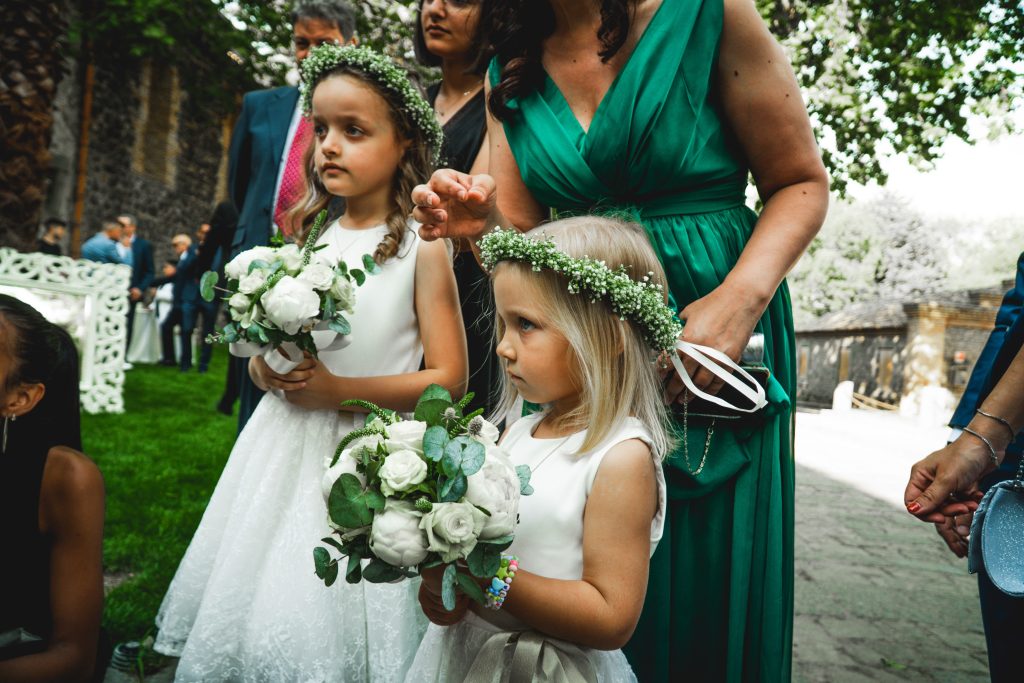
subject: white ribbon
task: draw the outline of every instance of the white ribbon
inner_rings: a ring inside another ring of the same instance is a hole
[[[295,344],[291,342],[283,342],[279,348],[283,353],[278,352],[278,347],[274,347],[268,344],[259,344],[252,342],[234,342],[229,345],[229,350],[232,355],[243,358],[262,355],[267,364],[275,373],[283,375],[289,373],[302,362],[304,355],[301,349]],[[351,341],[350,335],[341,335],[329,329],[326,322],[321,322],[311,332],[316,347],[318,352],[338,350],[348,345]]]
[[[744,413],[754,413],[768,405],[764,388],[745,370],[723,353],[713,348],[684,341],[677,341],[676,349],[691,358],[735,389],[745,398],[752,402],[753,406],[749,408],[743,408],[733,405],[718,396],[706,393],[695,385],[677,353],[672,353],[671,358],[677,372],[690,393],[722,407]],[[721,366],[725,365],[735,372],[730,372]],[[749,386],[740,380],[741,377],[749,382]]]

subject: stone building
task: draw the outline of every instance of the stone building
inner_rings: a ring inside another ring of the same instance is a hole
[[[898,408],[905,414],[918,415],[926,413],[940,415],[954,406],[964,390],[972,368],[991,330],[1003,293],[1014,284],[1008,280],[1003,287],[938,293],[906,301],[876,301],[857,304],[798,326],[796,332],[798,360],[798,402],[808,406],[831,406],[834,390],[841,381],[852,381],[856,398],[875,406]]]
[[[167,62],[136,60],[84,67],[69,60],[70,75],[61,82],[55,103],[55,120],[51,144],[52,174],[42,216],[59,216],[74,223],[76,210],[81,212],[81,221],[73,226],[65,252],[77,256],[79,245],[97,231],[102,220],[124,213],[137,216],[141,235],[153,242],[156,264],[171,256],[170,238],[179,231],[193,234],[200,223],[207,221],[216,203],[227,197],[227,152],[234,115],[225,116],[190,94],[186,78],[196,78],[196,74],[182,74]],[[83,95],[89,91],[91,106],[83,107]],[[79,199],[75,188],[84,181],[84,191]]]

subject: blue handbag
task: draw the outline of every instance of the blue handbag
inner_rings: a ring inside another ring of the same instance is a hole
[[[971,526],[968,553],[968,571],[973,574],[983,567],[991,582],[1000,590],[1013,597],[1024,598],[1024,459],[1023,457],[1015,479],[999,482],[988,490],[975,513]]]

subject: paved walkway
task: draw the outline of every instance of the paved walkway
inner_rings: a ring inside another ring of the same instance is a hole
[[[984,640],[974,577],[966,573],[966,563],[952,555],[931,527],[912,519],[902,508],[902,495],[911,464],[945,442],[945,429],[923,427],[896,415],[857,411],[844,415],[828,412],[797,414],[796,583],[794,647],[794,680],[803,683],[838,683],[866,681],[917,681],[957,683],[988,680]]]

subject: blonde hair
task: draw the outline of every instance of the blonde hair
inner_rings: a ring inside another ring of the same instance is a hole
[[[408,218],[414,208],[411,196],[413,188],[430,177],[434,170],[434,150],[429,138],[408,113],[401,96],[389,88],[382,88],[375,79],[354,65],[346,64],[327,71],[310,87],[314,89],[322,82],[333,77],[348,76],[368,86],[385,100],[398,141],[410,141],[392,177],[392,198],[391,207],[385,219],[388,230],[376,248],[372,258],[379,264],[396,255],[409,229]],[[316,169],[314,158],[316,141],[314,137],[304,153],[303,164],[306,171],[306,189],[303,197],[288,213],[290,218],[301,225],[296,235],[298,242],[303,242],[316,216],[329,205],[332,196],[321,182]]]
[[[654,453],[661,459],[670,451],[673,441],[671,424],[663,399],[663,388],[655,366],[656,352],[652,350],[635,324],[619,318],[604,301],[593,302],[585,295],[569,293],[565,277],[549,270],[533,271],[530,263],[503,260],[495,268],[492,277],[503,271],[514,270],[533,284],[539,306],[555,328],[567,339],[574,358],[574,381],[579,387],[579,403],[574,409],[558,418],[557,427],[587,432],[579,452],[586,452],[598,446],[630,416],[637,418],[650,431]],[[611,270],[623,265],[635,281],[650,273],[653,281],[668,289],[663,269],[641,226],[613,218],[582,216],[552,222],[530,231],[529,236],[550,236],[560,250],[573,257],[588,257],[605,262]],[[501,377],[501,396],[494,415],[506,415],[518,399],[518,392],[504,371]],[[496,322],[497,343],[505,333],[505,326],[499,316]],[[508,362],[499,356],[503,370]]]

